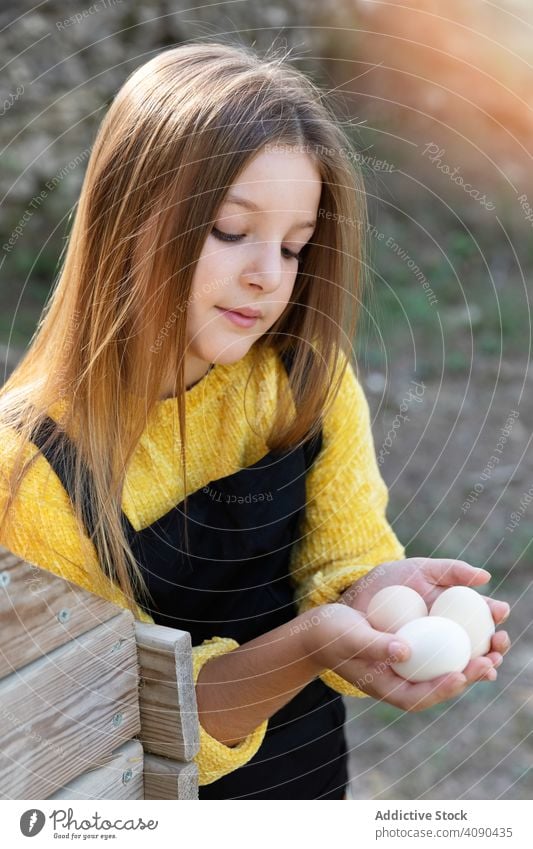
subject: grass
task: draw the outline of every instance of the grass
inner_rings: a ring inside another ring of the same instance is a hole
[[[512,269],[503,286],[496,274],[492,281],[487,267],[497,254],[493,246],[480,252],[473,239],[466,231],[456,229],[448,222],[439,223],[435,213],[427,219],[421,210],[418,215],[427,222],[427,229],[443,231],[442,253],[421,233],[415,223],[389,217],[379,229],[407,252],[403,259],[388,247],[385,240],[374,240],[371,245],[371,262],[373,270],[373,282],[365,297],[365,305],[359,325],[358,352],[369,365],[378,368],[385,364],[384,344],[390,350],[406,349],[411,343],[411,333],[415,338],[417,347],[428,352],[429,359],[440,356],[440,346],[435,346],[435,338],[444,335],[447,371],[457,372],[469,367],[472,344],[475,352],[490,357],[499,357],[505,349],[505,355],[520,354],[529,346],[530,316],[521,274],[528,276],[528,268],[513,268],[514,260],[509,256],[500,262]],[[407,260],[412,260],[424,275],[438,302],[432,304],[414,268],[408,268]],[[502,245],[501,252],[509,250]],[[529,246],[529,259],[533,253]]]

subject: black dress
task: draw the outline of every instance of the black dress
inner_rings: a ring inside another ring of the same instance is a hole
[[[187,498],[189,552],[185,550],[183,501],[176,505],[157,521],[137,532],[123,513],[125,528],[155,606],[145,608],[156,623],[189,631],[193,647],[214,636],[230,637],[242,644],[298,616],[289,572],[290,550],[297,537],[306,502],[305,476],[322,446],[322,434],[283,454],[270,452],[254,464],[210,483]],[[245,765],[199,789],[199,799],[343,799],[348,780],[346,743],[344,734],[345,708],[341,695],[316,678],[271,717],[260,749]],[[50,461],[72,499],[72,488],[65,466],[43,444],[52,422],[48,419],[32,439]],[[90,505],[84,505],[87,528],[91,531]],[[288,372],[292,359],[289,354],[281,357]],[[66,451],[76,450],[64,434]]]

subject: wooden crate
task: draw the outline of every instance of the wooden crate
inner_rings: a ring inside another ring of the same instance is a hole
[[[2,626],[0,645],[0,799],[144,799],[198,799],[198,773],[194,759],[199,747],[198,718],[192,671],[192,650],[189,632],[139,622],[127,611],[41,568],[23,561],[0,545],[0,619]]]

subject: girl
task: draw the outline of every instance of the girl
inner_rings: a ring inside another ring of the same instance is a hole
[[[449,584],[486,582],[487,574],[459,561],[409,560],[385,517],[388,494],[374,455],[368,406],[348,357],[362,285],[366,223],[363,182],[346,138],[318,89],[303,75],[276,56],[261,58],[246,47],[210,42],[186,44],[160,53],[134,72],[119,91],[100,128],[91,155],[61,272],[31,345],[0,393],[2,500],[0,542],[15,553],[133,611],[138,618],[190,631],[200,725],[199,798],[344,799],[348,779],[342,695],[378,697],[407,710],[418,710],[461,693],[467,684],[489,676],[509,644],[504,631],[494,636],[491,654],[472,662],[462,675],[443,676],[427,684],[407,684],[387,664],[407,650],[368,625],[364,616],[369,593],[400,580],[415,587],[429,600]],[[496,622],[504,617],[506,605],[488,599]]]

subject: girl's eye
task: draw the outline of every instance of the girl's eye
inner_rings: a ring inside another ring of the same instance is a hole
[[[213,226],[212,228],[212,232],[215,237],[223,241],[233,242],[238,241],[244,238],[244,234],[231,234],[225,233]],[[291,259],[295,259],[299,262],[301,262],[303,258],[302,252],[296,253],[291,252],[289,249],[283,248],[286,258]]]

